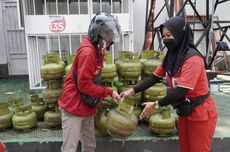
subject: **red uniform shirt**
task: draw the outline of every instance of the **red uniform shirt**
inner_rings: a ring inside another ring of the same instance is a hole
[[[204,67],[204,63],[202,58],[198,56],[192,56],[185,60],[182,66],[178,72],[171,78],[168,76],[160,64],[154,72],[155,75],[161,77],[166,77],[171,90],[175,90],[173,89],[178,86],[185,88],[188,88],[189,90],[186,96],[189,98],[193,98],[207,94],[209,90],[207,77],[206,75],[206,71]],[[211,118],[217,115],[217,113],[215,105],[212,97],[211,96],[206,99],[204,103],[198,106],[193,110],[192,114],[187,117],[188,119],[193,120],[207,120],[210,116]]]
[[[101,72],[101,70],[103,66],[103,61],[104,55],[103,55],[101,50],[99,48],[98,53],[99,58],[100,56],[100,63],[98,63],[95,48],[88,38],[89,37],[85,37],[82,42],[79,49],[78,50],[72,67],[75,66],[76,71],[78,79],[78,88],[82,93],[99,98],[104,98],[109,95],[112,95],[112,90],[108,89],[107,87],[96,85],[93,82],[94,77]],[[83,116],[90,116],[95,114],[98,106],[93,107],[93,108],[88,106],[81,98],[79,93],[76,87],[75,88],[75,83],[73,77],[72,68],[71,68],[64,82],[64,85],[61,97],[60,97],[58,102],[59,106],[65,110],[66,111],[73,114]]]

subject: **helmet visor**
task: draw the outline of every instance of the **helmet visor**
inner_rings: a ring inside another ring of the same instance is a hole
[[[99,33],[100,36],[101,34],[101,37],[107,41],[114,42],[119,42],[120,40],[121,33],[120,30],[120,26],[114,21],[109,21],[105,22],[105,23],[101,25],[101,29]]]

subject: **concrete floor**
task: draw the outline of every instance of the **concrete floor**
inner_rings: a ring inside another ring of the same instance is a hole
[[[147,126],[143,125],[139,125],[134,134],[125,140],[116,140],[111,137],[104,137],[98,134],[96,136],[98,141],[96,152],[161,152],[178,152],[179,150],[178,138],[175,131],[172,137],[162,138],[153,136],[150,132]],[[0,132],[0,139],[7,143],[6,144],[9,152],[38,152],[42,151],[49,152],[56,152],[60,151],[61,142],[62,142],[61,130],[49,130],[44,128],[43,122],[39,122],[36,128],[28,132],[23,133],[19,133],[12,129],[6,131]],[[212,93],[213,97],[215,98],[218,109],[219,116],[218,123],[215,133],[212,148],[212,152],[229,152],[230,146],[230,110],[230,84],[224,83],[226,84],[220,84],[220,91]],[[24,77],[20,78],[0,79],[0,102],[4,101],[7,96],[9,96],[5,94],[13,94],[24,98],[25,102],[29,102],[29,88],[28,79]],[[228,79],[230,77],[224,78],[224,79]],[[218,79],[223,79],[222,77]]]

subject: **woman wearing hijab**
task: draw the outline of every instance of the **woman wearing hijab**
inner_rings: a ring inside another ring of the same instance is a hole
[[[150,116],[152,112],[162,106],[172,105],[176,110],[179,117],[179,137],[180,147],[182,152],[209,152],[215,130],[217,119],[217,110],[213,98],[210,96],[209,91],[208,82],[206,74],[204,58],[197,49],[194,44],[192,30],[182,17],[177,16],[169,19],[164,24],[160,25],[160,29],[164,43],[168,50],[162,64],[158,66],[151,76],[145,79],[140,83],[128,90],[121,93],[120,96],[123,98],[133,95],[150,87],[157,83],[161,82],[163,77],[167,77],[166,78],[171,90],[164,98],[154,102],[147,102],[143,103],[145,106],[140,116],[141,119]]]

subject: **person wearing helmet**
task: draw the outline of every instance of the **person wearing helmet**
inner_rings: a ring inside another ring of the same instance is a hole
[[[96,142],[94,130],[94,116],[97,110],[99,100],[105,98],[110,95],[115,103],[117,103],[120,101],[120,97],[118,93],[106,87],[101,85],[100,80],[101,80],[100,75],[103,65],[105,50],[109,50],[111,45],[115,42],[119,42],[120,34],[119,26],[113,16],[107,13],[100,12],[95,15],[91,21],[88,32],[88,36],[84,37],[79,47],[73,64],[64,82],[62,94],[58,101],[61,110],[62,118],[63,139],[63,143],[61,149],[62,152],[76,152],[79,140],[82,146],[82,151],[87,152],[94,152],[96,147]]]

